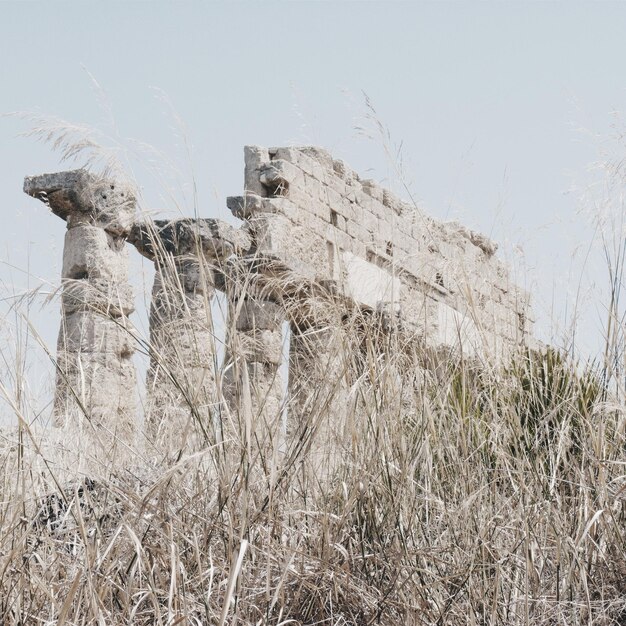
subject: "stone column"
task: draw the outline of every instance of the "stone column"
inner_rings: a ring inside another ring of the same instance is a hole
[[[283,397],[283,382],[279,369],[282,362],[283,339],[282,326],[284,315],[281,306],[271,301],[246,297],[239,300],[234,300],[229,304],[233,310],[233,320],[229,326],[230,337],[227,341],[233,370],[239,370],[239,376],[232,376],[231,380],[238,379],[237,396],[242,393],[241,385],[243,373],[242,368],[245,363],[250,384],[252,414],[271,421],[280,414]]]
[[[246,436],[266,455],[277,451],[284,438],[282,415],[283,411],[284,385],[281,369],[284,337],[282,328],[285,318],[284,308],[274,300],[271,294],[262,288],[254,267],[251,272],[247,262],[252,259],[243,259],[232,265],[226,285],[229,307],[226,345],[227,349],[224,377],[224,396],[231,413],[238,420],[240,432],[248,431]]]
[[[135,196],[128,185],[93,175],[84,170],[26,177],[24,184],[25,193],[46,202],[53,212],[67,222],[63,258],[62,281],[62,318],[57,347],[57,381],[54,405],[54,424],[59,427],[68,427],[86,435],[99,449],[109,454],[114,447],[132,443],[136,422],[136,378],[132,358],[135,348],[133,330],[128,318],[134,309],[132,289],[128,282],[128,252],[125,243],[135,210]]]
[[[212,219],[179,219],[171,221],[164,220],[134,225],[129,239],[142,254],[154,262],[156,269],[150,315],[150,366],[147,378],[146,432],[148,439],[169,456],[175,458],[181,450],[193,451],[215,442],[214,425],[215,410],[219,399],[216,387],[216,352],[211,303],[215,290],[215,283],[222,263],[240,244],[240,238],[245,236],[226,224]]]
[[[329,478],[342,459],[342,449],[351,417],[349,392],[351,367],[348,340],[343,330],[340,317],[329,314],[325,321],[319,314],[315,320],[298,319],[291,323],[289,366],[287,439],[289,452],[303,461],[306,468],[310,469],[312,478],[322,480]]]

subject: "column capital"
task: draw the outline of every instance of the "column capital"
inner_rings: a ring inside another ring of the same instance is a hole
[[[132,186],[127,183],[93,174],[84,169],[25,177],[23,189],[25,193],[46,203],[55,215],[66,221],[69,228],[81,223],[90,223],[101,227],[113,235],[126,236],[132,224],[135,210],[136,198]]]

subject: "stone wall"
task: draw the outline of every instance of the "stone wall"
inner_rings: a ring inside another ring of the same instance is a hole
[[[394,315],[405,331],[420,337],[430,346],[460,346],[466,354],[501,356],[515,346],[527,343],[532,334],[528,295],[511,283],[506,268],[495,256],[497,246],[485,236],[472,231],[455,222],[440,223],[427,216],[418,208],[401,200],[371,180],[363,180],[342,161],[335,160],[325,151],[318,148],[264,148],[250,146],[245,148],[245,192],[243,196],[228,198],[228,205],[234,215],[245,220],[259,254],[275,257],[300,275],[323,284],[361,307]]]

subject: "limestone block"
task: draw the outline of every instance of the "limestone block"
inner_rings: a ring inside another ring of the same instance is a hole
[[[394,227],[398,227],[403,224],[403,220],[387,207],[383,204],[372,198],[368,206],[372,214],[380,220],[385,221]]]
[[[203,257],[208,260],[223,260],[229,257],[236,251],[240,253],[248,250],[250,243],[246,233],[220,220],[209,218],[203,219],[184,218],[173,220],[156,220],[152,222],[138,222],[133,225],[127,240],[134,245],[141,254],[163,266],[169,258],[186,256]]]
[[[262,425],[279,425],[283,402],[283,383],[280,371],[274,364],[241,361],[232,365],[226,370],[222,387],[228,405],[231,411],[236,412],[242,411],[246,405],[246,398],[249,397],[251,401],[251,412],[255,427],[255,436],[259,439],[265,439],[269,434],[260,429]],[[274,436],[279,435],[275,431]],[[245,378],[243,368],[245,368]]]
[[[362,190],[358,188],[354,190],[354,197],[353,202],[362,209],[363,213],[379,218],[386,218],[388,213],[388,209],[383,212],[377,213],[375,208],[378,203],[370,196],[362,191]]]
[[[305,183],[305,178],[303,173],[294,165],[286,161],[278,159],[265,164],[260,167],[260,181],[268,190],[268,195],[287,195],[276,191],[269,193],[270,189],[276,190],[281,189],[288,190],[292,184],[294,186],[304,187]]]
[[[420,246],[419,242],[410,235],[403,231],[401,225],[396,225],[393,231],[393,242],[395,247],[409,254],[411,254],[419,250]]]
[[[258,146],[244,146],[245,167],[244,186],[244,191],[253,193],[263,197],[267,196],[267,190],[260,180],[260,173],[261,167],[265,165],[270,159],[269,154],[267,150]]]
[[[377,239],[385,243],[389,242],[393,242],[395,230],[392,224],[386,219],[377,219],[376,221],[377,227],[375,231],[373,231]]]
[[[352,203],[357,203],[357,194],[360,189],[359,184],[353,181],[346,185],[346,190],[344,195],[344,199]]]
[[[383,205],[393,210],[396,214],[400,215],[402,211],[402,202],[390,191],[384,188],[383,193]]]
[[[278,365],[282,362],[282,351],[283,347],[282,332],[279,330],[252,330],[238,332],[236,338],[236,353],[248,362],[267,363]]]
[[[344,198],[346,194],[347,190],[346,182],[342,179],[336,176],[330,175],[325,182],[328,189],[333,191],[337,194],[342,198]]]
[[[331,209],[337,211],[337,207],[341,205],[343,200],[341,195],[336,190],[331,187],[327,185],[321,185],[322,195],[323,202]]]
[[[362,216],[361,223],[364,228],[373,236],[373,240],[377,240],[378,230],[378,220],[372,213],[368,212],[364,212]]]
[[[444,302],[439,302],[437,308],[438,320],[437,318],[438,334],[436,340],[441,345],[453,347],[462,347],[465,354],[473,356],[481,353],[483,344],[482,336],[474,321],[470,315],[454,309]]]
[[[326,229],[326,236],[327,240],[333,244],[336,249],[347,250],[351,249],[352,238],[346,233],[332,226],[328,225]]]
[[[268,301],[264,301],[250,300],[246,299],[236,305],[238,313],[236,323],[236,329],[240,331],[259,330],[272,330],[280,328],[285,316],[283,308],[278,304]]]
[[[307,153],[307,148],[296,148],[291,154],[294,159],[292,163],[305,173],[320,181],[325,182],[330,175],[331,177],[332,167],[329,169],[324,164],[325,158],[322,154],[323,151],[316,153],[312,150]]]
[[[234,216],[240,219],[246,219],[256,212],[275,212],[275,205],[264,198],[252,192],[247,192],[242,196],[237,196],[227,197],[226,203],[228,208]]]
[[[246,220],[256,213],[279,213],[284,215],[296,222],[301,211],[293,202],[291,199],[283,197],[263,198],[254,194],[247,194],[244,196],[227,197],[227,205],[232,214],[237,218]],[[245,224],[239,231],[248,234]]]
[[[351,184],[356,178],[356,173],[343,161],[338,159],[333,161],[333,170],[336,175],[342,180],[346,182]]]
[[[63,278],[80,279],[84,278],[93,279],[103,279],[120,282],[126,282],[128,278],[128,253],[123,240],[112,236],[100,227],[84,224],[68,229],[65,236],[62,274]]]
[[[193,398],[203,405],[209,401],[205,398],[215,395],[215,340],[209,306],[199,302],[198,296],[189,298],[193,308],[190,312],[184,305],[170,316],[158,315],[153,304],[150,321],[150,349],[151,363],[148,375],[148,385],[151,401],[156,406],[153,410],[166,415],[170,406],[186,406],[188,416],[190,399]]]
[[[81,189],[80,202],[85,207],[89,207],[89,212],[94,212],[96,216],[96,223],[110,233],[117,236],[121,236],[127,233],[134,220],[135,206],[135,197],[131,186],[121,182],[98,179],[94,184]]]
[[[317,217],[322,220],[327,224],[331,221],[331,214],[330,209],[326,203],[319,200],[319,198],[315,198],[310,201],[306,207],[307,212]]]
[[[349,251],[353,254],[362,258],[365,258],[367,254],[367,246],[363,243],[356,239],[351,237],[351,246],[344,248]]]
[[[383,202],[383,190],[375,181],[368,179],[364,180],[361,180],[362,190],[371,197],[378,201],[381,205]]]
[[[335,222],[336,227],[344,232],[346,232],[347,228],[347,220],[343,215],[339,214],[337,214],[335,218]]]
[[[188,294],[181,290],[181,292],[174,292],[169,287],[165,288],[161,282],[157,273],[155,276],[155,281],[153,286],[150,310],[150,328],[155,328],[164,324],[175,323],[182,319],[197,315],[202,318],[206,315],[206,309],[204,306],[194,306],[201,304],[196,301],[192,294]],[[193,296],[189,299],[188,299],[188,295]],[[191,307],[187,306],[191,303]]]
[[[102,316],[89,311],[77,311],[77,312],[64,316],[59,334],[58,347],[60,352],[65,351],[69,353],[81,353],[112,354],[120,357],[131,355],[134,351],[135,341],[132,328],[127,320],[120,321]]]
[[[323,194],[323,190],[325,190],[325,185],[316,179],[308,175],[304,175],[304,184],[306,192],[315,200],[320,200],[325,201],[325,194]]]
[[[322,148],[315,146],[303,146],[298,148],[299,155],[304,155],[321,165],[324,170],[328,172],[332,172],[334,167],[334,162],[332,157],[328,151]]]
[[[364,212],[362,208],[354,203],[344,199],[341,205],[337,208],[337,212],[341,214],[348,220],[352,220],[357,222],[361,222],[363,218]]]
[[[230,224],[222,220],[216,219],[206,219],[205,221],[215,238],[224,240],[232,244],[235,253],[243,253],[249,249],[250,243],[248,236],[241,228],[236,228]]]
[[[311,232],[326,241],[328,229],[330,228],[328,220],[313,213],[306,213],[302,212],[298,221],[299,226],[309,229]]]
[[[298,148],[292,147],[275,147],[273,148],[269,148],[268,151],[271,160],[277,159],[281,159],[289,162],[295,164],[298,158]]]
[[[489,257],[493,256],[497,250],[498,247],[496,243],[483,234],[473,231],[465,226],[455,221],[451,221],[443,224],[444,228],[451,234],[455,234],[465,238],[471,242],[472,244],[480,249]]]
[[[274,256],[293,269],[301,273],[304,277],[313,278],[319,277],[326,278],[329,272],[326,244],[324,239],[313,237],[308,229],[294,224],[284,216],[278,215],[258,215],[249,219],[249,227],[256,245],[258,253]]]
[[[344,290],[346,294],[360,304],[376,309],[379,303],[388,302],[399,302],[401,297],[401,284],[398,277],[370,262],[355,256],[351,252],[344,251],[342,257],[345,276]]]
[[[186,294],[195,293],[201,295],[207,294],[210,298],[215,290],[215,271],[212,265],[196,258],[182,260],[176,264],[178,272],[180,276],[180,283]]]
[[[71,358],[60,358],[55,399],[55,410],[58,422],[65,423],[67,414],[81,410],[76,398],[87,411],[89,416],[96,422],[115,428],[119,416],[124,414],[134,422],[134,414],[136,403],[136,377],[134,367],[130,359],[121,359],[86,353]]]
[[[166,366],[173,372],[184,372],[189,368],[193,367],[214,369],[215,341],[212,329],[181,321],[175,323],[164,324],[151,330],[151,355],[153,360]]]
[[[400,257],[395,261],[398,267],[403,269],[406,272],[422,283],[426,282],[430,284],[432,277],[435,272],[434,255],[431,253],[423,251],[416,251],[411,254],[404,255]]]
[[[62,305],[65,314],[70,314],[80,310],[87,310],[103,314],[109,317],[119,317],[123,315],[127,316],[134,311],[134,293],[132,288],[129,284],[103,279],[78,280],[72,279],[63,279]]]

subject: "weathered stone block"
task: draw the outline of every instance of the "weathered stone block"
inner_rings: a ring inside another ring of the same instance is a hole
[[[202,219],[183,218],[174,220],[156,220],[152,222],[138,222],[133,225],[127,240],[133,244],[142,255],[162,265],[167,264],[170,257],[194,257],[209,260],[223,260],[231,256],[234,252],[245,253],[250,246],[250,242],[246,232],[220,220],[210,218]]]
[[[153,328],[151,334],[151,357],[174,372],[183,372],[192,367],[209,367],[213,370],[215,350],[215,338],[211,328],[184,319],[169,322]]]
[[[128,284],[104,279],[92,279],[88,281],[80,279],[63,279],[62,305],[65,314],[70,314],[80,310],[86,310],[112,317],[128,316],[135,310],[133,288]]]
[[[236,329],[240,331],[257,330],[274,330],[280,328],[285,316],[283,308],[278,304],[268,301],[245,300],[236,304],[238,313],[236,321]]]
[[[344,290],[357,302],[375,310],[380,302],[399,302],[401,297],[401,285],[398,277],[386,270],[355,256],[349,252],[344,252],[342,257],[345,277]]]
[[[114,432],[121,424],[129,432],[134,431],[136,400],[136,376],[134,366],[130,360],[112,358],[104,359],[100,356],[84,353],[75,358],[59,360],[55,406],[56,421],[57,425],[75,422],[77,414],[82,413],[81,406],[87,411],[87,418],[95,425],[102,425]]]
[[[228,197],[226,202],[229,209],[234,216],[240,219],[246,219],[256,212],[275,212],[275,205],[264,198],[252,192],[247,192],[242,196],[236,196]]]
[[[251,330],[238,332],[236,338],[236,353],[249,362],[266,363],[277,365],[281,364],[283,345],[282,332],[279,330]],[[234,337],[231,341],[235,341]]]
[[[291,185],[303,187],[305,183],[305,176],[297,167],[290,163],[279,159],[271,161],[265,164],[260,167],[260,182],[268,191],[268,195],[286,195],[286,191],[290,188]],[[280,189],[286,190],[281,194]]]
[[[59,351],[78,354],[80,353],[111,354],[126,358],[134,352],[135,341],[132,328],[127,320],[122,321],[101,316],[90,311],[78,311],[63,317],[58,344]]]
[[[283,403],[283,383],[279,368],[272,364],[241,361],[226,369],[223,384],[223,390],[228,405],[233,412],[239,412],[244,411],[249,400],[251,416],[255,425],[255,439],[264,440],[281,435],[275,429],[272,433],[266,430],[267,426],[277,427],[280,422]]]
[[[374,181],[369,179],[361,180],[362,188],[364,192],[382,204],[383,202],[383,191],[381,187]]]
[[[299,153],[308,157],[323,167],[325,171],[332,172],[334,167],[334,162],[332,157],[328,151],[322,148],[315,146],[303,146],[298,149]]]
[[[336,175],[342,180],[346,182],[351,184],[356,178],[356,173],[343,161],[338,159],[333,161],[333,170]]]
[[[402,204],[399,200],[393,193],[386,189],[383,189],[383,204],[387,207],[393,210],[396,214],[400,215],[402,211]]]
[[[101,228],[87,224],[82,224],[66,231],[63,258],[63,277],[73,279],[105,279],[111,281],[124,282],[128,281],[128,253],[123,240],[112,236]]]
[[[258,146],[244,146],[245,165],[244,188],[244,192],[250,192],[262,196],[267,196],[267,190],[260,180],[260,173],[261,167],[265,165],[269,160],[269,154],[267,150]]]
[[[260,215],[250,218],[249,225],[258,253],[272,255],[307,278],[327,277],[329,272],[325,241],[313,238],[309,230],[300,226],[295,225],[284,216],[276,215]]]
[[[296,158],[295,165],[307,174],[324,183],[332,170],[332,166],[330,169],[324,166],[324,158],[317,159],[313,153],[307,154],[303,148],[299,148],[296,153]]]

